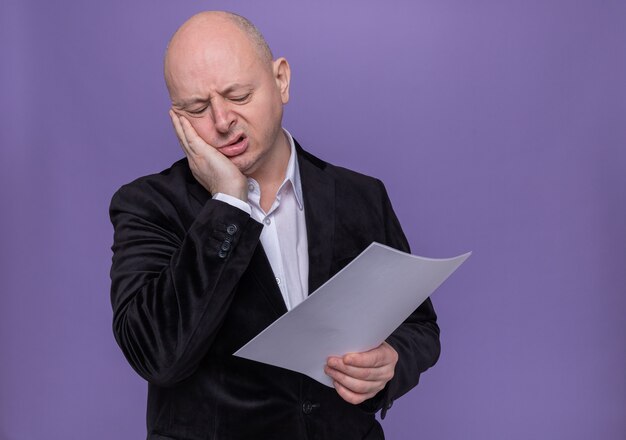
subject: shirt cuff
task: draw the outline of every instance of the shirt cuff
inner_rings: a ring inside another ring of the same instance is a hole
[[[222,193],[217,193],[212,196],[212,200],[218,200],[226,203],[232,206],[240,209],[245,212],[249,215],[251,215],[251,209],[249,205],[245,202],[233,196]]]

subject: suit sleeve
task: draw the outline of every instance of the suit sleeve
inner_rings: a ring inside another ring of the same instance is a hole
[[[440,354],[439,328],[437,324],[437,317],[430,299],[428,297],[385,341],[392,346],[398,354],[398,360],[393,378],[379,394],[365,403],[365,408],[374,411],[381,409],[381,418],[385,417],[386,411],[391,407],[393,400],[406,393],[418,384],[420,374],[435,364]],[[379,182],[381,187],[383,212],[387,245],[406,252],[410,252],[409,244],[401,228],[383,184]]]
[[[219,200],[208,200],[186,231],[180,220],[177,205],[149,185],[140,186],[132,184],[121,188],[113,197],[110,207],[110,214],[114,229],[114,240],[111,273],[111,300],[113,308],[113,328],[116,340],[130,364],[140,375],[153,384],[164,386],[175,384],[193,373],[211,345],[228,309],[238,282],[247,267],[258,242],[262,226],[243,211]]]

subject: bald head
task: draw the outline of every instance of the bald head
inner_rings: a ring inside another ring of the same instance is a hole
[[[171,87],[173,65],[190,59],[195,54],[200,56],[213,45],[218,45],[222,42],[233,41],[243,42],[253,49],[260,62],[270,68],[273,58],[272,52],[264,38],[254,24],[244,17],[233,13],[222,11],[207,11],[196,14],[189,19],[175,32],[167,46],[164,62],[164,71],[167,88]]]
[[[195,132],[205,143],[216,148],[233,162],[243,174],[253,176],[284,176],[284,171],[281,167],[289,156],[290,146],[282,130],[283,107],[289,100],[290,69],[286,58],[272,59],[272,55],[264,39],[255,27],[246,18],[226,12],[203,12],[192,17],[179,28],[171,39],[165,56],[164,71],[173,114],[188,121]]]

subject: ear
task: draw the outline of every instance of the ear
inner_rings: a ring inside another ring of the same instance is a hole
[[[281,57],[273,61],[273,72],[274,78],[276,82],[277,87],[280,92],[282,103],[286,105],[289,100],[290,70],[290,67],[286,59]]]

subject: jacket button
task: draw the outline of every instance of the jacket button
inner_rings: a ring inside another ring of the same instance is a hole
[[[219,258],[223,258],[222,259],[226,258],[227,254],[228,253],[222,250],[220,250],[218,254]]]
[[[317,408],[321,405],[317,404],[315,404],[309,401],[305,401],[302,405],[302,410],[304,414],[311,414],[315,408]]]
[[[226,231],[228,234],[232,236],[233,235],[237,232],[238,229],[236,225],[235,224],[231,224],[227,226]]]
[[[231,247],[231,242],[229,241],[224,241],[222,244],[220,249],[223,251],[228,251]]]

